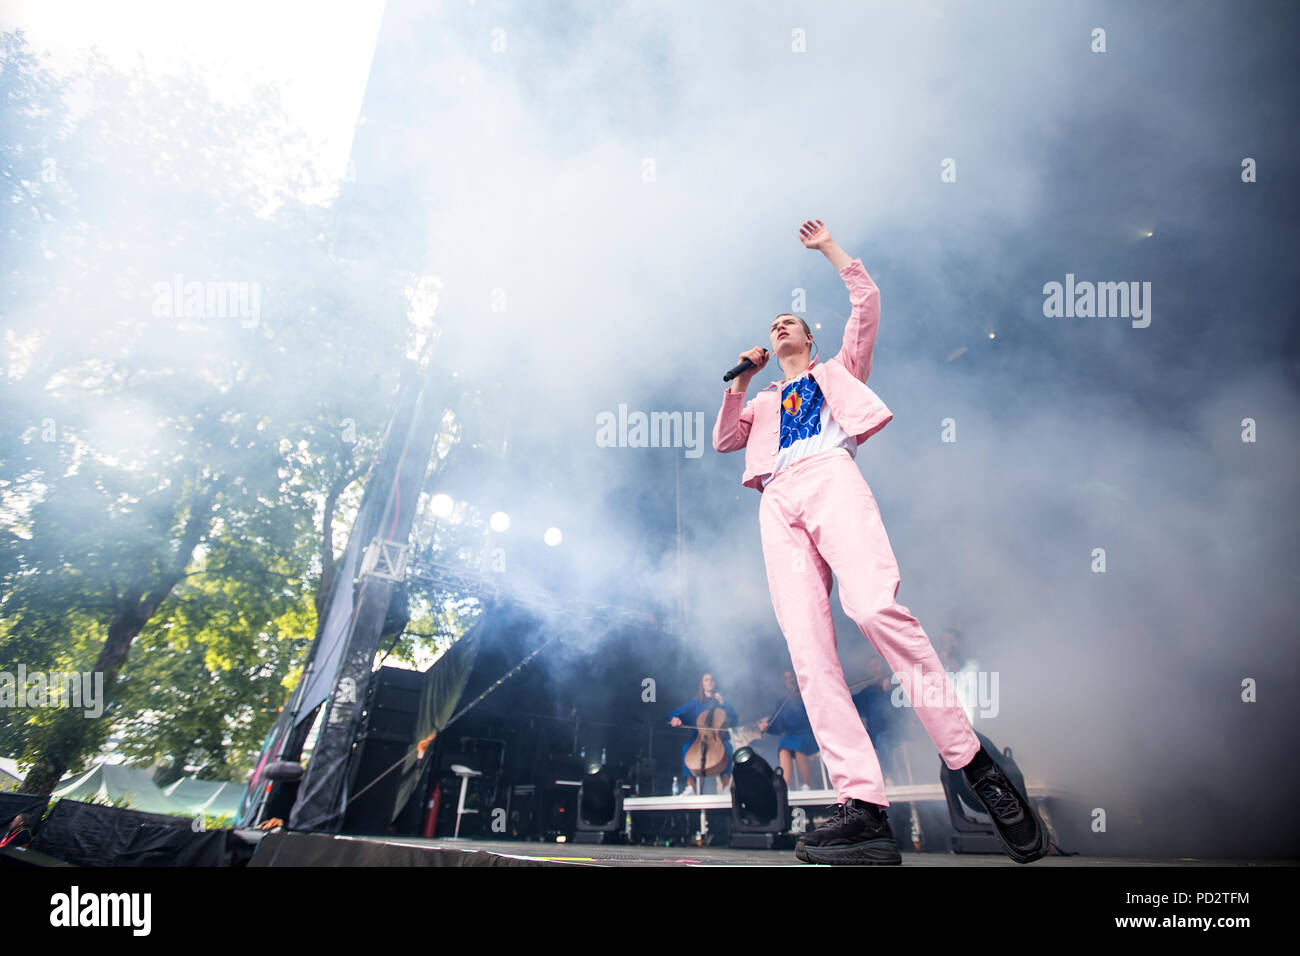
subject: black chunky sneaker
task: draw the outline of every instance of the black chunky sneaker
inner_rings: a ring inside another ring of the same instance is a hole
[[[993,824],[996,835],[1010,858],[1020,863],[1032,862],[1046,855],[1050,846],[1046,828],[1028,799],[1020,792],[982,746],[971,763],[962,769],[963,777],[972,792],[983,805]]]
[[[885,808],[865,801],[852,798],[837,806],[831,819],[797,841],[795,852],[798,859],[806,863],[857,865],[896,865],[902,863],[901,854],[889,824]]]

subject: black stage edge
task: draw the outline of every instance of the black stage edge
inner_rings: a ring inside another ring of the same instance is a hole
[[[271,832],[261,840],[249,866],[260,867],[573,867],[574,863],[513,855],[486,844],[458,846],[429,843],[421,846],[417,841],[406,842],[319,834]]]
[[[262,840],[249,866],[496,866],[577,864],[590,868],[751,868],[773,870],[882,872],[925,869],[1028,872],[1119,869],[1157,873],[1185,873],[1235,871],[1262,869],[1284,870],[1300,866],[1300,860],[1184,859],[1148,857],[1103,857],[1053,853],[1031,864],[1018,864],[1003,853],[914,852],[902,847],[903,865],[891,867],[838,867],[809,865],[798,860],[792,848],[734,847],[726,844],[666,846],[619,843],[556,842],[372,836],[340,836],[274,831]]]
[[[43,819],[38,815],[47,798],[39,796],[32,823],[33,836],[28,844],[8,847],[0,855],[0,867],[68,865],[83,867],[241,867],[247,865],[262,834],[256,831],[221,829],[206,831],[194,829],[191,819],[69,800],[59,800]]]

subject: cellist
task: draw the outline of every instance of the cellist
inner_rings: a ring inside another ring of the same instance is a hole
[[[716,683],[711,673],[704,673],[701,678],[697,695],[671,713],[670,726],[679,727],[685,724],[695,725],[700,715],[713,708],[718,707],[726,714],[726,725],[733,726],[737,723],[737,713],[724,699],[718,691]],[[698,731],[682,747],[682,773],[688,784],[681,795],[702,793],[702,782],[697,786],[695,777],[685,763],[685,756],[691,746],[700,736]],[[721,738],[725,748],[726,756],[725,768],[720,776],[720,792],[725,791],[730,783],[732,749],[728,735],[722,733]]]

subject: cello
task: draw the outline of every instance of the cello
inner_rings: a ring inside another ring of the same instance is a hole
[[[728,722],[727,714],[718,701],[721,697],[715,692],[712,696],[713,702],[696,717],[697,738],[686,751],[683,762],[692,775],[699,779],[720,774],[726,769],[728,756],[721,734]]]
[[[683,756],[683,762],[687,770],[694,778],[700,780],[701,794],[705,777],[721,774],[725,777],[730,758],[721,734],[728,723],[728,716],[722,705],[722,698],[715,690],[711,696],[711,703],[695,718],[696,737]],[[711,843],[712,837],[709,832],[705,807],[700,807],[700,828],[694,836],[695,844],[701,846]]]

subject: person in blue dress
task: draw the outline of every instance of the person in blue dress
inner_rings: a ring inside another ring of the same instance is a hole
[[[884,775],[888,778],[894,777],[894,753],[901,740],[903,729],[901,725],[902,715],[891,703],[891,679],[881,658],[873,657],[869,662],[869,680],[863,688],[852,694],[853,703],[864,722]]]
[[[759,731],[779,737],[778,756],[783,775],[788,787],[793,787],[792,761],[797,763],[803,790],[810,789],[810,756],[819,752],[819,747],[814,736],[800,693],[795,675],[792,670],[787,670],[782,674],[787,696],[773,709],[773,717],[760,720]]]
[[[735,726],[738,720],[736,711],[721,697],[712,673],[705,673],[701,678],[697,695],[672,712],[670,719],[671,726],[678,727],[685,725],[694,726],[700,714],[715,705],[720,707],[727,717],[727,726]],[[682,772],[687,785],[683,795],[702,793],[702,781],[695,777],[685,763],[686,752],[699,736],[697,731],[682,747]],[[727,732],[722,732],[720,736],[724,744],[726,759],[725,768],[719,779],[719,793],[729,788],[732,764],[732,747]]]

